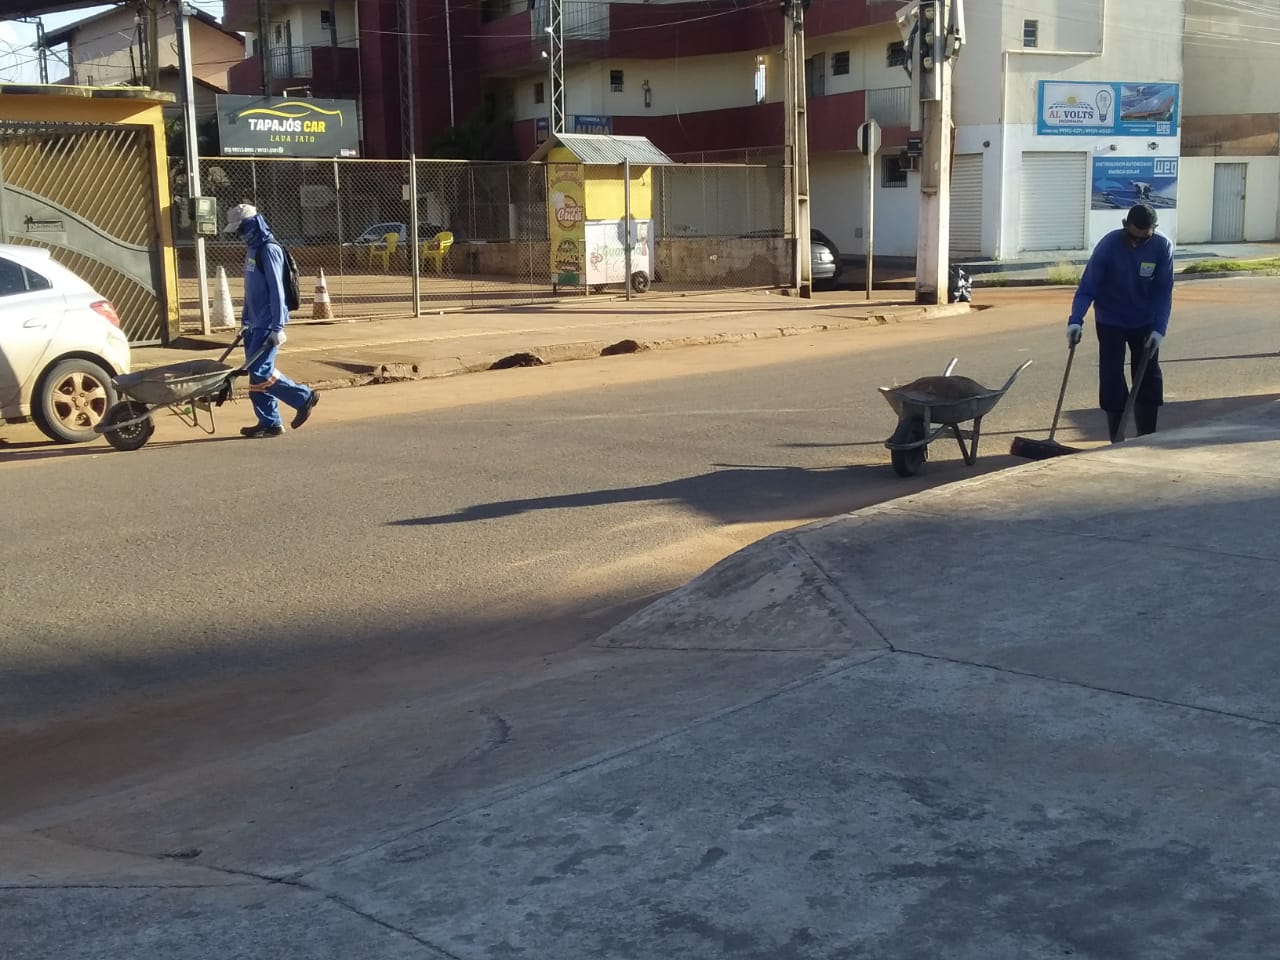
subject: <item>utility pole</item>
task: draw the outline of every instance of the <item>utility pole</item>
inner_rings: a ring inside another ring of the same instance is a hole
[[[796,241],[792,285],[803,299],[812,296],[812,271],[810,236],[809,173],[807,135],[804,16],[810,0],[779,0],[786,22],[784,26],[784,85],[785,145],[792,162],[790,217]]]
[[[448,77],[449,119],[450,127],[456,126],[454,89],[450,0],[444,0],[444,11],[447,67]]]
[[[147,67],[145,74],[146,83],[152,89],[157,89],[159,85],[159,8],[160,0],[146,0],[147,15],[146,28],[146,45]]]
[[[412,59],[413,48],[411,8],[411,0],[397,0],[397,29],[399,34],[400,48],[399,52],[400,82],[402,92],[401,109],[402,151],[405,157],[413,157],[416,151],[416,124],[414,91],[415,75]]]
[[[336,0],[330,0],[328,5],[330,28],[330,46],[332,59],[330,96],[334,99],[339,99],[341,81],[337,70],[338,61],[338,52],[339,47],[337,17],[337,7]]]
[[[16,22],[34,25],[36,32],[36,42],[35,46],[38,57],[40,84],[49,84],[48,61],[49,50],[46,39],[46,33],[42,18],[38,17],[19,17]]]
[[[549,136],[555,136],[565,132],[565,107],[563,41],[563,0],[548,0],[548,24],[546,28],[549,38],[549,91]]]
[[[409,248],[406,252],[411,268],[415,316],[421,316],[421,294],[419,222],[419,205],[417,183],[416,144],[416,108],[415,89],[416,79],[413,60],[412,0],[400,0],[397,4],[397,18],[400,42],[400,61],[402,98],[401,103],[402,144],[404,156],[409,160]]]
[[[187,190],[189,206],[194,208],[193,199],[201,195],[201,189],[194,91],[193,64],[191,52],[189,16],[190,11],[185,0],[179,0],[175,5],[175,25],[178,36],[179,72],[182,83],[184,139],[186,148]],[[212,331],[208,296],[208,280],[205,241],[199,230],[194,229],[194,238],[202,331],[206,336]]]
[[[269,18],[267,9],[266,0],[257,0],[258,35],[256,41],[256,45],[260,60],[262,97],[269,97],[271,92],[271,81],[272,75],[270,62],[269,41]]]
[[[917,75],[922,122],[921,194],[919,207],[916,291],[916,302],[926,304],[944,304],[948,302],[949,267],[950,203],[953,125],[952,118],[952,63],[963,41],[962,0],[919,0],[916,10],[915,70]]]

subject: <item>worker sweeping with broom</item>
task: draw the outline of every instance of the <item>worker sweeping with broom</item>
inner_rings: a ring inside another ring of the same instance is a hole
[[[1159,406],[1163,404],[1163,385],[1158,352],[1167,330],[1172,307],[1173,277],[1173,244],[1155,230],[1159,220],[1153,206],[1138,203],[1129,210],[1121,229],[1110,232],[1095,246],[1074,296],[1066,333],[1070,354],[1048,442],[1016,438],[1010,452],[1037,460],[1074,450],[1053,441],[1072,358],[1082,336],[1085,315],[1092,305],[1099,346],[1099,405],[1107,416],[1109,437],[1114,443],[1124,438],[1124,424],[1131,410],[1138,435],[1150,434],[1156,431]],[[1124,371],[1127,350],[1134,387],[1130,389]]]

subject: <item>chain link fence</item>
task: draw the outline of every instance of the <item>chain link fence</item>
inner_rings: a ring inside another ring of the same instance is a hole
[[[715,164],[702,163],[654,167],[653,202],[659,291],[713,290],[784,286],[789,282],[794,244],[787,201],[790,169],[781,165]]]
[[[554,268],[546,165],[530,163],[485,163],[431,160],[410,161],[307,160],[218,157],[201,159],[202,190],[217,199],[221,218],[236,203],[254,203],[298,262],[304,304],[293,319],[354,319],[470,308],[501,308],[565,296],[624,291],[622,274],[600,283],[563,284],[563,275]],[[661,165],[650,169],[651,199],[633,198],[633,215],[640,221],[647,205],[651,220],[641,228],[654,242],[632,258],[650,277],[654,294],[782,285],[787,282],[790,249],[787,205],[788,169],[780,164],[724,164]],[[236,316],[242,299],[243,243],[220,235],[205,242],[212,301],[218,298],[217,268],[224,267]],[[194,247],[184,244],[178,251],[184,329],[200,329]],[[602,224],[588,202],[584,260],[616,254],[604,228],[620,223],[621,208]],[[330,304],[328,310],[314,309],[322,274]],[[621,168],[591,168],[593,177],[622,179]]]

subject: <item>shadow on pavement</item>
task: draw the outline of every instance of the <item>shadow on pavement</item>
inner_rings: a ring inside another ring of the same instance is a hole
[[[0,438],[0,464],[39,461],[105,455],[128,454],[124,451],[117,451],[104,441],[95,441],[79,444],[62,444],[51,441],[25,441],[13,442]],[[200,436],[182,440],[150,440],[143,449],[151,451],[182,448],[195,443],[210,443],[244,439],[236,435]]]
[[[611,504],[656,501],[680,503],[724,523],[800,522],[849,512],[882,500],[997,470],[1022,462],[1006,455],[981,457],[973,468],[966,467],[953,449],[954,456],[942,456],[928,464],[919,476],[906,480],[894,476],[887,453],[883,464],[817,468],[764,465],[712,465],[723,468],[668,482],[473,505],[455,513],[394,520],[388,526],[432,526],[498,519],[542,510],[575,509]]]

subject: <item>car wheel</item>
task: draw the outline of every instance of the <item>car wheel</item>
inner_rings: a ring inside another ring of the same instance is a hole
[[[93,428],[100,423],[117,398],[108,373],[99,365],[89,360],[74,358],[59,362],[42,377],[32,403],[32,417],[39,429],[52,440],[63,443],[77,443],[95,439],[98,435]]]

